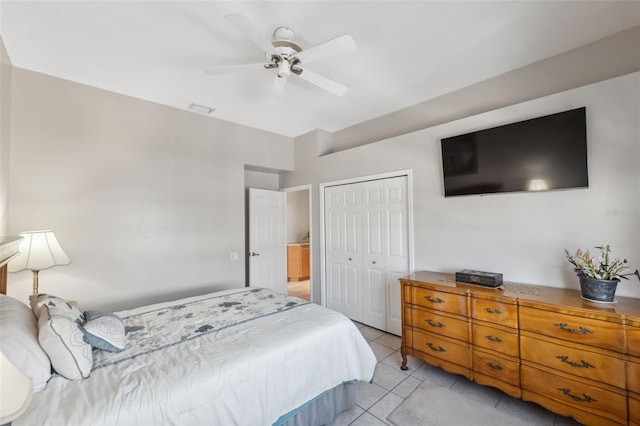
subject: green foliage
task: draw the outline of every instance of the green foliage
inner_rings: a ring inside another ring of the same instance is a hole
[[[609,244],[595,247],[601,251],[600,255],[597,260],[592,256],[588,250],[584,252],[578,248],[574,255],[570,254],[565,248],[565,254],[568,260],[574,267],[574,271],[579,275],[586,277],[605,280],[613,280],[628,279],[627,277],[631,275],[636,275],[640,280],[640,273],[637,269],[633,272],[629,273],[623,273],[630,269],[626,258],[622,260],[611,257],[611,250]]]

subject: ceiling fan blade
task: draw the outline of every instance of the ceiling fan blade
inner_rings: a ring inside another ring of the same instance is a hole
[[[304,64],[311,62],[320,60],[338,55],[352,52],[356,50],[357,48],[355,41],[351,35],[346,34],[337,37],[293,55],[297,58]]]
[[[269,40],[261,34],[256,28],[245,16],[238,14],[231,14],[224,17],[233,25],[247,38],[263,50],[270,55],[277,55],[278,53]]]
[[[249,64],[225,65],[215,66],[209,67],[204,69],[204,72],[211,75],[220,75],[238,71],[245,71],[257,69],[265,69],[265,63],[251,63]]]
[[[342,96],[348,91],[347,87],[337,82],[326,77],[322,76],[307,69],[303,69],[301,73],[296,75],[304,80],[321,88],[337,96]]]

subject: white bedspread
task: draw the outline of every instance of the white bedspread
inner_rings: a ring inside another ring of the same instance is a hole
[[[13,422],[14,426],[51,425],[244,425],[271,425],[282,416],[341,383],[356,380],[372,381],[376,360],[374,354],[353,323],[343,315],[311,303],[303,304],[285,296],[267,295],[266,289],[258,293],[262,299],[273,299],[277,305],[261,307],[256,319],[250,319],[234,300],[246,300],[248,289],[238,289],[120,312],[129,330],[127,348],[124,352],[114,354],[97,351],[91,378],[81,381],[70,381],[56,375],[52,378],[44,391],[35,394],[28,411]],[[203,305],[203,298],[227,309],[235,319],[229,319],[211,311],[205,316],[197,316],[195,306],[210,309]],[[147,331],[154,327],[161,327],[154,333],[148,333],[136,339],[133,333]],[[152,316],[163,317],[164,321],[156,323]]]

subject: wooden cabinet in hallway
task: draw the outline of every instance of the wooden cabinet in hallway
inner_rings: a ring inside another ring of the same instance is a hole
[[[309,280],[310,275],[309,248],[309,244],[287,244],[287,269],[288,281],[298,281]]]

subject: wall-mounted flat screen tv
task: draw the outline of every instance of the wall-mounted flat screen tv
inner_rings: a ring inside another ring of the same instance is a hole
[[[515,123],[441,139],[441,144],[445,197],[465,195],[526,191],[540,191],[588,187],[586,120],[586,108],[583,107]]]

